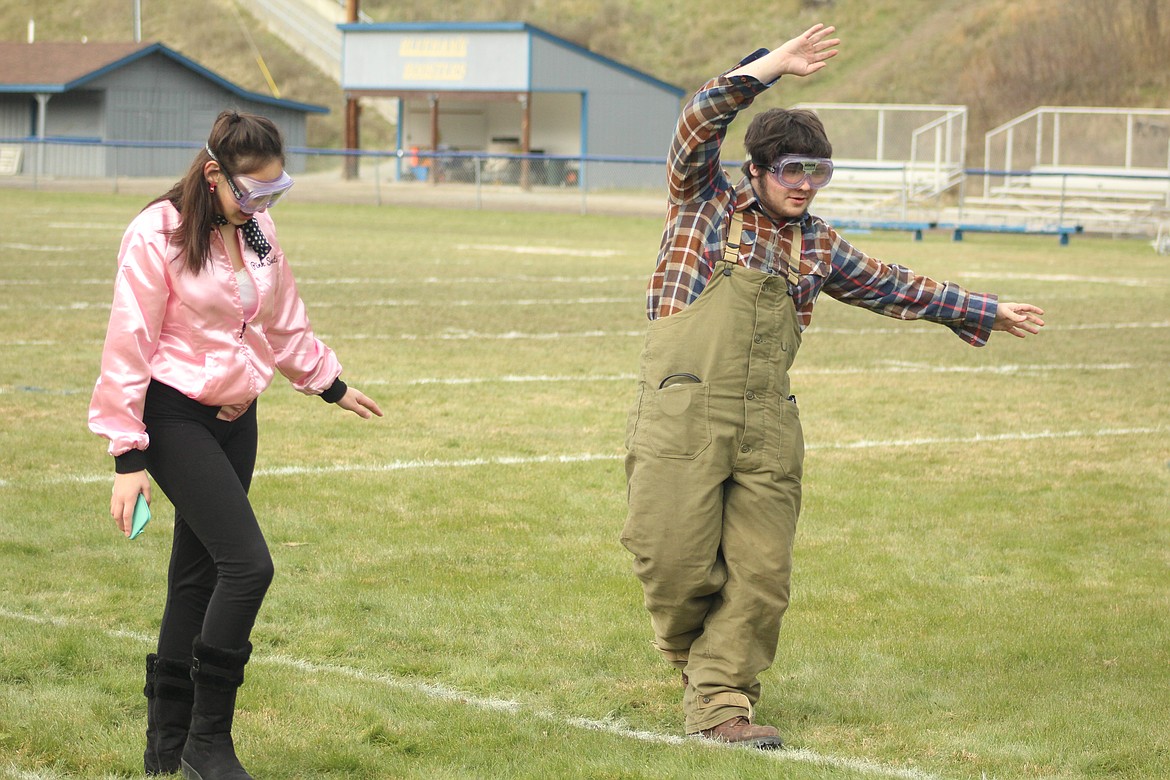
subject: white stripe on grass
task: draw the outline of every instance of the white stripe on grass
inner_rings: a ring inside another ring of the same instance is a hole
[[[791,372],[794,377],[807,376],[827,376],[926,373],[980,373],[1001,374],[1034,373],[1065,371],[1114,371],[1139,369],[1138,365],[1126,363],[1106,364],[1034,364],[978,366],[935,366],[924,364],[890,361],[888,365],[873,367],[812,369],[805,370],[795,369]],[[632,373],[577,375],[505,375],[490,377],[428,377],[398,380],[386,379],[364,379],[362,385],[388,385],[405,386],[533,383],[598,382],[624,382],[636,380],[639,375]]]
[[[47,226],[52,229],[66,229],[70,230],[79,229],[86,229],[95,230],[102,229],[115,230],[122,233],[126,228],[125,223],[117,223],[113,222],[109,223],[79,222],[51,222]]]
[[[24,251],[55,252],[77,251],[78,247],[49,245],[38,245],[18,243],[9,243],[0,243],[0,249],[8,249]]]
[[[581,338],[645,337],[645,329],[612,331],[599,330],[562,332],[533,332],[513,331],[498,333],[464,330],[453,330],[427,334],[343,333],[331,334],[321,337],[327,340],[406,340],[410,341],[433,340],[553,340]],[[805,334],[862,335],[922,335],[940,333],[938,329],[927,327],[915,327],[908,323],[896,328],[822,328],[813,324]],[[1099,323],[1064,325],[1046,325],[1042,332],[1100,330],[1149,330],[1170,328],[1170,321],[1153,322]]]
[[[975,271],[961,271],[955,275],[966,278],[1008,280],[1080,283],[1114,285],[1136,287],[1160,286],[1165,283],[1155,279],[1122,278],[1114,277],[1100,277],[1064,274],[1044,274],[998,271],[979,272]]]
[[[342,307],[348,309],[367,307],[412,307],[429,306],[439,308],[460,308],[484,306],[494,308],[507,307],[599,305],[608,304],[636,304],[641,298],[597,296],[597,297],[565,298],[544,298],[503,300],[490,298],[449,300],[440,299],[424,300],[407,299],[351,300],[343,302],[312,302],[311,309]]]
[[[446,341],[519,340],[554,341],[565,339],[592,338],[617,338],[640,337],[646,335],[644,330],[607,331],[597,330],[558,332],[542,332],[538,333],[518,331],[511,331],[494,333],[478,331],[452,329],[438,333],[424,334],[338,334],[321,337],[343,341],[348,339],[357,340],[393,340],[414,341],[435,340]]]
[[[362,385],[398,385],[413,386],[436,385],[459,385],[528,383],[601,382],[634,381],[638,375],[631,373],[622,374],[592,375],[505,375],[494,377],[432,377],[401,380],[381,380],[375,379],[363,381]]]
[[[507,276],[489,277],[480,277],[456,275],[452,277],[428,277],[420,279],[402,279],[390,277],[344,278],[297,278],[298,287],[309,285],[331,286],[344,285],[362,285],[384,284],[393,285],[437,284],[447,287],[457,284],[508,284],[518,282],[546,283],[564,283],[593,285],[601,283],[624,282],[644,282],[644,277],[640,275],[610,276],[585,276],[575,277],[554,275],[549,276],[526,274],[516,274]],[[41,283],[52,283],[47,280]]]
[[[444,341],[512,340],[556,341],[564,339],[645,337],[646,330],[640,329],[610,331],[602,330],[539,332],[509,331],[496,333],[479,331],[453,329],[437,333],[419,334],[385,333],[319,333],[324,341],[369,340],[410,341],[439,340]],[[1149,330],[1170,328],[1170,321],[1154,322],[1100,323],[1065,325],[1046,325],[1043,332],[1101,330]],[[937,333],[936,329],[923,327],[881,328],[820,328],[814,325],[806,332],[840,335],[858,335],[891,334],[905,335]],[[101,344],[100,340],[16,340],[0,340],[0,347],[25,346],[45,346],[89,344]],[[109,304],[78,303],[66,306],[54,307],[58,310],[81,310],[89,308],[109,308]],[[0,304],[0,311],[14,308]]]
[[[582,306],[620,304],[631,305],[640,302],[640,298],[599,296],[576,298],[547,298],[504,300],[486,298],[482,299],[445,300],[398,299],[360,300],[353,299],[343,302],[328,302],[316,301],[311,304],[311,309],[399,308],[410,307],[456,308],[487,307]],[[53,311],[110,310],[109,302],[76,301],[71,303],[52,305],[0,306],[3,310],[31,308]]]
[[[663,745],[699,745],[713,749],[738,749],[703,740],[632,729],[619,720],[597,720],[564,715],[544,708],[530,707],[517,700],[478,696],[443,685],[420,680],[413,680],[336,664],[322,663],[276,654],[261,654],[254,657],[254,663],[288,669],[313,675],[329,674],[398,691],[420,694],[439,701],[460,704],[486,711],[528,715],[547,722],[600,732],[621,738]],[[825,755],[806,749],[788,749],[781,751],[759,752],[758,756],[784,762],[796,762],[849,770],[870,776],[896,778],[903,780],[941,780],[938,776],[920,770],[891,767],[864,759]],[[118,629],[102,628],[63,618],[17,612],[0,607],[0,617],[24,622],[101,634],[111,637],[131,640],[152,646],[157,639],[145,634]],[[52,775],[22,773],[23,778],[48,778]]]
[[[326,466],[308,466],[298,465],[263,467],[255,470],[255,476],[290,476],[350,473],[380,473],[419,470],[550,464],[567,464],[622,460],[624,453],[581,453],[543,456],[507,456],[450,460],[409,460],[374,463],[333,464]],[[1062,439],[1089,439],[1134,436],[1160,435],[1170,431],[1170,426],[1112,428],[1093,430],[1050,431],[977,434],[965,437],[942,437],[907,439],[867,440],[844,442],[808,443],[805,450],[844,450],[919,447],[926,446]],[[84,484],[109,482],[110,473],[62,475],[21,480],[20,484]],[[0,485],[14,488],[18,483],[9,481]]]
[[[821,327],[811,325],[805,333],[831,333],[835,336],[889,336],[893,334],[900,336],[920,336],[924,334],[945,332],[932,327],[916,327],[922,323],[905,323],[900,327]],[[1047,324],[1040,332],[1040,336],[1053,331],[1117,331],[1140,330],[1160,330],[1170,326],[1170,319],[1160,323],[1092,323],[1080,325],[1059,325]]]
[[[1016,441],[1026,441],[1082,438],[1089,439],[1115,437],[1155,435],[1170,431],[1170,427],[1162,426],[1153,427],[1121,428],[1111,428],[1088,431],[1080,430],[1058,431],[1018,432],[998,434],[977,434],[966,437],[938,437],[909,439],[863,440],[852,442],[815,443],[805,446],[810,450],[874,449],[879,448],[895,448],[961,444],[977,444]]]
[[[975,366],[940,366],[894,361],[890,361],[887,365],[872,367],[793,370],[794,377],[926,373],[945,374],[949,373],[1024,374],[1060,371],[1115,371],[1140,369],[1138,365],[1125,363],[1109,364],[1038,364]],[[639,377],[634,373],[583,375],[509,375],[474,377],[424,377],[409,379],[365,379],[360,382],[364,386],[462,386],[492,384],[631,382]],[[55,395],[73,395],[92,392],[87,388],[45,388],[37,386],[0,385],[0,395],[20,393]]]
[[[620,250],[606,249],[584,249],[548,246],[504,245],[488,244],[457,244],[453,249],[465,251],[469,250],[501,252],[515,254],[524,254],[603,258],[629,254]]]

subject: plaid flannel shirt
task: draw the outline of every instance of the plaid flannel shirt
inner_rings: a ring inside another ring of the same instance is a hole
[[[720,149],[732,119],[769,86],[751,77],[722,75],[706,83],[687,104],[680,117],[668,157],[668,210],[657,266],[648,286],[647,315],[652,320],[681,311],[699,296],[722,257],[732,210],[744,215],[739,262],[746,267],[772,274],[785,274],[789,263],[796,262],[800,280],[793,294],[801,330],[809,327],[814,303],[822,290],[833,298],[902,320],[921,319],[944,324],[971,345],[984,346],[990,334],[997,310],[996,296],[970,292],[957,285],[920,276],[901,266],[883,263],[855,249],[822,219],[807,214],[801,219],[776,224],[762,209],[747,178],[734,187],[720,165]],[[766,53],[761,49],[738,64],[736,68]],[[800,241],[794,260],[794,243]]]

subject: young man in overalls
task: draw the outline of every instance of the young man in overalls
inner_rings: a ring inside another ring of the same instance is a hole
[[[670,151],[668,212],[658,262],[648,290],[648,331],[641,361],[638,395],[627,426],[628,517],[622,536],[642,585],[658,651],[682,672],[686,733],[715,740],[764,748],[782,747],[777,729],[751,722],[760,691],[758,675],[772,664],[789,595],[792,545],[800,506],[804,444],[796,401],[789,393],[788,374],[819,293],[893,317],[941,323],[974,346],[983,346],[994,329],[1020,337],[1039,332],[1043,311],[1033,305],[1007,303],[880,262],[856,250],[822,220],[807,213],[815,193],[832,178],[831,146],[820,121],[812,112],[773,109],[756,116],[746,134],[745,178],[734,187],[720,167],[720,148],[730,121],[782,75],[807,76],[821,69],[837,53],[833,27],[817,25],[772,51],[760,50],[702,87],[683,110]]]

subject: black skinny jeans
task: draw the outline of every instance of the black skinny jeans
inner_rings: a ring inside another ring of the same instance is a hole
[[[247,643],[260,607],[273,576],[273,562],[247,496],[257,452],[256,403],[233,422],[216,419],[220,408],[201,405],[169,386],[152,380],[145,397],[144,420],[150,443],[145,453],[148,471],[175,508],[174,538],[168,574],[167,593],[157,651],[163,657],[184,661],[191,656],[193,638],[199,634],[206,645],[237,650]]]

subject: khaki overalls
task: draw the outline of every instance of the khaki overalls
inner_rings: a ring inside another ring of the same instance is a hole
[[[800,279],[789,269],[791,280],[753,270],[726,259],[718,262],[706,288],[685,310],[650,322],[642,355],[638,395],[627,424],[628,517],[621,541],[634,556],[634,571],[642,583],[658,650],[689,679],[683,698],[687,733],[696,733],[741,714],[750,718],[761,691],[758,676],[774,659],[782,617],[788,605],[792,546],[800,505],[804,442],[795,399],[790,396],[788,373],[800,343],[800,331],[789,285]],[[733,227],[728,252],[738,251],[738,231]]]

